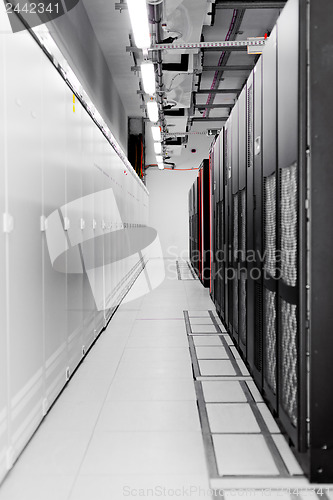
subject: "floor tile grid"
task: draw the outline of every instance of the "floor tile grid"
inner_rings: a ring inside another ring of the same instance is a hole
[[[190,262],[189,261],[185,261],[187,262],[187,265],[193,277],[193,279],[197,280],[198,278]]]
[[[192,335],[194,335],[192,331],[191,322],[187,311],[184,311],[184,315],[188,337],[189,344],[193,365],[195,379],[202,376],[200,369],[199,363],[197,358],[195,346]],[[215,324],[216,334],[213,335],[218,335],[222,345],[224,347],[230,361],[235,371],[235,375],[241,377],[242,373],[239,366],[237,361],[234,356],[225,338],[220,330],[219,325]],[[203,331],[205,326],[208,326],[203,324]],[[233,375],[229,375],[228,377],[233,377]],[[210,358],[209,358],[209,360],[215,360]],[[200,335],[199,333],[195,335]],[[211,335],[211,331],[209,334]],[[217,360],[220,358],[216,358]]]
[[[188,261],[184,261],[182,262],[177,260],[176,263],[176,267],[178,280],[187,281],[197,280],[198,279],[194,271]]]
[[[272,438],[272,436],[262,415],[245,381],[241,379],[240,383],[247,400],[245,404],[249,404],[253,412],[260,429],[260,434],[264,437],[279,472],[279,477],[291,477],[281,456]],[[196,380],[196,391],[198,400],[198,404],[203,431],[204,439],[206,445],[213,448],[207,450],[207,460],[210,466],[211,477],[220,477],[218,474],[211,431],[202,388],[200,381]],[[195,346],[191,335],[188,335],[188,339],[190,348],[195,378],[197,379],[196,374],[200,373],[198,360],[196,354]],[[229,353],[230,361],[232,359],[239,376],[240,370],[230,348],[228,344],[221,334],[219,337],[223,345]],[[190,318],[185,310],[184,314],[187,331],[191,334],[191,329]],[[201,380],[210,380],[210,377],[200,377]],[[222,378],[226,380],[227,376]]]

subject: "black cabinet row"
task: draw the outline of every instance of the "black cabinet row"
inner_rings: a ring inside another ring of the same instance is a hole
[[[190,191],[190,233],[191,261],[205,285],[209,286],[217,311],[251,372],[255,381],[306,473],[313,482],[333,482],[333,392],[330,385],[333,375],[332,353],[333,349],[333,308],[328,299],[333,297],[333,263],[331,255],[333,240],[333,177],[332,158],[333,100],[325,85],[333,76],[332,53],[333,37],[328,20],[333,13],[333,6],[321,1],[289,0],[281,14],[253,71],[250,75],[224,127],[212,146],[209,161],[204,162],[198,179]],[[205,251],[212,257],[209,264],[202,258]],[[208,269],[209,279],[202,273]]]

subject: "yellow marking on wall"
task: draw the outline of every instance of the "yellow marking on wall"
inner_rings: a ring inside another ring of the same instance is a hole
[[[73,111],[75,114],[75,102],[76,102],[75,98],[75,94],[73,92]]]

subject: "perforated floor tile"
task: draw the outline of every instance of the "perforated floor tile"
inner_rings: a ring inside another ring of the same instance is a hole
[[[257,422],[249,404],[245,403],[215,403],[211,404],[207,404],[207,410],[210,427],[212,433],[260,433],[260,428]]]
[[[197,335],[198,336],[193,336],[193,341],[196,346],[219,346],[223,345],[221,339],[217,336],[213,336],[205,335],[201,336]]]
[[[197,359],[229,359],[229,356],[224,347],[220,346],[211,346],[213,347],[207,346],[200,346],[196,348]]]
[[[204,398],[207,403],[220,402],[247,402],[246,397],[238,381],[203,381],[202,384]]]
[[[241,434],[237,435],[213,435],[213,442],[217,461],[218,471],[221,476],[228,475],[235,475],[239,476],[246,475],[279,475],[278,470],[263,436],[259,435],[247,435]]]
[[[232,363],[228,360],[199,360],[199,365],[200,371],[202,376],[229,376],[236,375],[235,369],[233,368]]]

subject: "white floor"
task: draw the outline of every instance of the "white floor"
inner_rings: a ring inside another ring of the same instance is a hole
[[[183,310],[196,308],[208,309],[213,306],[207,292],[198,281],[178,281],[175,261],[165,261],[167,278],[160,287],[141,298],[120,307],[107,328],[76,373],[65,390],[48,415],[0,489],[0,500],[108,500],[142,496],[155,497],[173,497],[208,498],[209,480],[197,407]]]
[[[247,405],[239,380],[243,380],[265,418],[274,439],[280,439],[274,421],[270,421],[261,398],[235,350],[228,336],[223,347],[207,311],[214,310],[208,291],[197,280],[193,280],[184,265],[177,268],[175,261],[165,261],[167,278],[162,285],[147,295],[121,305],[107,328],[76,373],[48,415],[0,489],[0,500],[120,500],[124,498],[190,498],[194,500],[213,498],[272,498],[293,499],[292,495],[280,489],[294,486],[296,482],[278,478],[260,480],[245,476],[241,466],[247,458],[248,466],[253,468],[253,450],[256,449],[263,462],[260,467],[275,475],[274,466],[261,450],[263,444],[256,421]],[[210,481],[198,410],[184,310],[188,310],[202,389],[218,467],[224,473],[236,474],[233,479],[215,478]],[[318,498],[304,477],[299,476],[297,485],[308,490],[300,498]],[[248,451],[235,469],[239,455],[234,447]],[[230,362],[231,354],[239,365],[238,375]],[[210,494],[210,486],[222,491],[220,496]],[[296,464],[287,459],[299,474]],[[178,280],[179,270],[185,279]],[[235,487],[245,489],[236,492]]]

